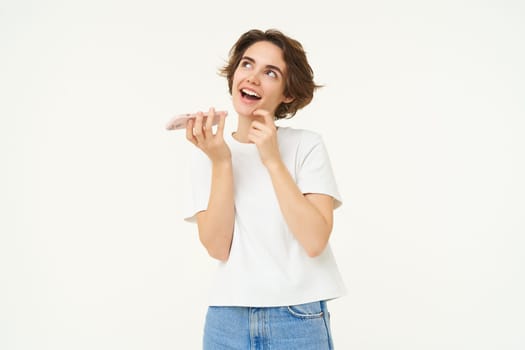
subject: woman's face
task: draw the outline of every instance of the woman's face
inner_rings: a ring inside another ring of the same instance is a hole
[[[234,73],[232,87],[232,95],[234,108],[240,116],[252,116],[253,111],[257,109],[263,109],[273,114],[279,105],[283,102],[289,102],[293,99],[284,96],[286,68],[286,64],[283,58],[282,51],[279,47],[267,41],[260,41],[253,44],[245,51],[239,64]]]

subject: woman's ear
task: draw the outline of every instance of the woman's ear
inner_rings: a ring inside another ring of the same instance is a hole
[[[286,104],[291,103],[293,101],[294,101],[295,98],[291,97],[287,97],[285,96],[282,102]]]

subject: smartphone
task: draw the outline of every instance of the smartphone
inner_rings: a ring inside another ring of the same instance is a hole
[[[171,130],[185,129],[188,121],[195,118],[191,114],[187,113],[185,114],[180,114],[175,116],[170,120],[166,126],[166,129]],[[222,115],[227,115],[227,111],[215,111],[214,119],[211,125],[215,125],[219,123],[220,117]],[[204,116],[203,123],[204,125],[208,116],[207,113],[203,113]]]

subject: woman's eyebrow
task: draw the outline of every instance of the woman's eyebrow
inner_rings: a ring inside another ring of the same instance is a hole
[[[284,76],[283,72],[282,71],[279,67],[272,65],[266,65],[266,68],[269,68],[277,71],[281,74],[280,75]],[[256,61],[252,58],[248,56],[243,56],[242,58],[243,60],[247,60],[251,62],[252,63],[256,63]]]

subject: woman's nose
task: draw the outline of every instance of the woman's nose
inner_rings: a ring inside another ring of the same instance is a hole
[[[246,80],[250,83],[254,84],[255,85],[259,85],[259,78],[257,74],[257,73],[254,72],[248,76]]]

